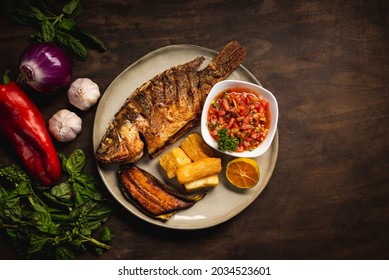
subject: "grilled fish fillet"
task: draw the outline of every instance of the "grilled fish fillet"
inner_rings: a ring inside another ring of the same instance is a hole
[[[97,160],[106,163],[124,163],[135,162],[142,157],[145,143],[148,155],[151,160],[187,131],[198,124],[206,97],[213,85],[229,76],[239,65],[244,59],[246,51],[238,42],[232,41],[224,47],[222,51],[212,60],[206,68],[198,70],[205,58],[201,56],[187,63],[173,67],[159,74],[135,90],[125,102],[122,108],[115,115],[114,119],[108,128],[95,153]]]

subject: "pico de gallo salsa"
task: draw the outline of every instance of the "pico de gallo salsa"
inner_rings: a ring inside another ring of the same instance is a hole
[[[235,88],[226,90],[219,94],[212,102],[208,112],[207,125],[211,135],[218,142],[218,149],[225,151],[241,152],[253,150],[261,144],[269,133],[270,122],[271,118],[269,104],[269,102],[259,95],[244,89],[239,89]]]

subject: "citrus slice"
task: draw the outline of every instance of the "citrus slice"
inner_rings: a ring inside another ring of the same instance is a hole
[[[258,164],[255,160],[248,158],[237,158],[228,162],[226,169],[226,176],[229,182],[234,186],[241,189],[246,189],[253,188],[258,183],[260,176],[260,172]]]

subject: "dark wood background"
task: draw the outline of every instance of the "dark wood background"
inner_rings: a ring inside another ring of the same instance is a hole
[[[388,0],[365,1],[361,0],[299,1],[274,0],[252,1],[203,0],[189,1],[132,1],[112,0],[96,1],[84,0],[84,10],[77,20],[82,27],[100,37],[109,45],[105,53],[90,51],[86,62],[74,61],[74,78],[88,77],[97,82],[103,92],[120,72],[142,56],[158,48],[172,44],[193,44],[219,50],[229,41],[237,40],[247,48],[248,55],[243,64],[262,84],[276,95],[280,108],[279,131],[280,140],[278,161],[272,178],[261,196],[238,216],[218,226],[204,230],[190,231],[168,230],[145,223],[116,205],[115,211],[107,223],[115,234],[111,249],[100,258],[87,253],[80,258],[123,259],[389,259],[389,75]],[[4,17],[0,17],[0,73],[10,68],[16,73],[20,54],[29,43],[28,38],[34,31],[29,28],[16,25]],[[67,144],[56,144],[59,151],[69,153],[79,146],[86,151],[88,158],[87,171],[98,176],[93,156],[92,133],[95,108],[80,114],[84,123],[83,131],[75,141]],[[53,98],[38,98],[38,105],[47,119],[59,109],[71,107],[64,92]],[[17,161],[8,142],[0,137],[0,163],[5,164]],[[3,235],[0,239],[0,259],[16,258]],[[57,1],[60,8],[66,1]]]

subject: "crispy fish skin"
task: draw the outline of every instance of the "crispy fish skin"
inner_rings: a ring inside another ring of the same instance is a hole
[[[159,74],[135,90],[126,101],[124,105],[119,111],[103,137],[96,151],[96,159],[105,163],[124,163],[135,162],[143,155],[144,143],[146,145],[148,156],[152,159],[190,129],[198,124],[203,106],[207,95],[214,84],[224,79],[234,71],[244,59],[246,52],[244,48],[240,46],[238,42],[234,41],[226,45],[223,49],[209,64],[205,69],[198,70],[204,60],[201,56],[187,63],[173,67]]]
[[[204,196],[192,197],[186,197],[179,194],[170,189],[155,177],[146,171],[138,167],[134,164],[126,164],[120,166],[118,173],[119,186],[124,195],[130,202],[134,202],[138,207],[151,217],[158,219],[166,220],[172,216],[176,211],[186,209],[194,205],[195,202]]]

